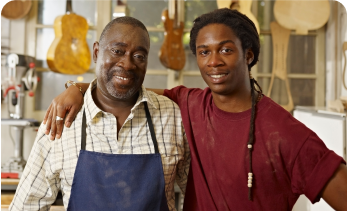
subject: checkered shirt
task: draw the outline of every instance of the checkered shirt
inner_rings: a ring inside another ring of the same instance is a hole
[[[81,145],[81,129],[83,109],[86,111],[87,130],[86,150],[91,151],[112,154],[151,154],[155,152],[146,117],[143,102],[147,101],[158,143],[158,148],[161,155],[165,181],[165,191],[168,204],[169,210],[175,210],[175,201],[174,182],[176,181],[184,194],[186,185],[190,162],[190,155],[189,148],[182,122],[180,111],[177,105],[167,98],[146,90],[143,85],[137,101],[119,132],[117,140],[117,121],[114,115],[103,111],[97,107],[92,98],[92,91],[96,86],[96,79],[90,85],[84,97],[84,105],[76,117],[70,128],[65,127],[62,135],[60,139],[53,141],[49,141],[49,135],[44,134],[46,126],[41,124],[37,136],[18,186],[15,196],[9,208],[11,210],[49,210],[52,203],[55,201],[58,191],[61,190],[65,209],[67,208],[70,196],[73,179]]]

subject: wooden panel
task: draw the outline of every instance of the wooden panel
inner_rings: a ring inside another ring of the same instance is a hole
[[[14,193],[15,195],[14,191],[13,193],[3,193],[2,191],[1,196],[1,205],[9,205],[12,201],[14,197]]]

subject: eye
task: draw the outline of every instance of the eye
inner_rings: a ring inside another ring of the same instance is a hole
[[[112,52],[116,54],[122,54],[123,51],[119,49],[111,49]]]
[[[224,48],[220,51],[222,51],[222,53],[231,53],[232,51],[232,50],[228,48]]]
[[[201,50],[200,52],[199,50],[199,55],[205,56],[209,53],[208,52],[207,50]]]
[[[141,54],[135,54],[134,57],[139,60],[141,61],[145,61],[147,57],[145,55]]]

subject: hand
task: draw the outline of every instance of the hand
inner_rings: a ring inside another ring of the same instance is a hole
[[[45,134],[48,135],[51,130],[50,140],[54,140],[55,138],[60,139],[63,129],[63,123],[65,122],[65,127],[70,127],[72,122],[76,116],[83,104],[83,96],[77,87],[71,85],[71,86],[55,98],[53,100],[45,114],[44,118],[43,123],[46,124],[46,129]],[[60,117],[65,118],[64,120],[56,121],[56,116]]]

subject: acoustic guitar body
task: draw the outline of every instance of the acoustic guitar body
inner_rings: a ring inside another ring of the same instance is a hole
[[[161,48],[159,52],[159,58],[162,64],[166,67],[173,70],[177,70],[178,71],[183,69],[185,64],[185,53],[182,42],[182,38],[184,27],[184,26],[183,22],[180,22],[179,26],[175,28],[174,25],[174,20],[170,19],[168,14],[168,10],[167,9],[163,11],[162,15],[162,19],[164,23],[165,30],[164,37],[164,41]]]
[[[3,8],[2,7],[1,15],[6,18],[12,20],[23,18],[24,16],[28,14],[32,6],[32,0],[15,0],[7,2]]]
[[[47,62],[50,69],[55,72],[66,74],[83,74],[89,69],[91,61],[91,56],[88,45],[86,41],[86,37],[88,30],[88,23],[83,17],[73,13],[57,16],[54,22],[55,38],[49,49],[47,53]]]

